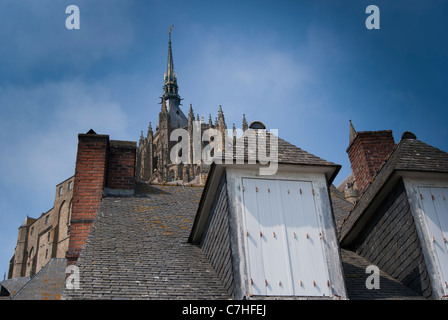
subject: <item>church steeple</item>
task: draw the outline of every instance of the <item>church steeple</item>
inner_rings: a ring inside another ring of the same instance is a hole
[[[177,75],[174,71],[174,67],[172,50],[171,41],[171,32],[173,27],[172,25],[169,29],[168,55],[167,62],[167,68],[166,72],[164,76],[164,85],[163,89],[164,89],[163,97],[168,100],[173,98],[176,99],[181,100],[178,94]]]

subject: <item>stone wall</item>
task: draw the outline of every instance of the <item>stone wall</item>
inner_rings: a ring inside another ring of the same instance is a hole
[[[69,225],[74,183],[74,177],[70,177],[56,186],[55,197],[53,208],[44,213],[37,219],[27,217],[19,228],[17,245],[16,246],[10,273],[11,278],[26,277],[32,276],[36,273],[53,258],[64,258],[68,247],[69,231]]]

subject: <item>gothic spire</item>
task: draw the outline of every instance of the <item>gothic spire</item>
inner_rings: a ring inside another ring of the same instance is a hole
[[[147,137],[148,137],[152,136],[153,132],[152,129],[151,122],[149,122],[148,132]]]
[[[225,123],[224,114],[222,110],[222,106],[220,104],[218,114],[218,123],[221,130],[225,130],[227,128]]]
[[[236,137],[237,139],[236,135],[237,136],[235,123],[233,123],[233,129],[232,133],[233,139],[233,145],[236,146]]]
[[[173,80],[175,79],[174,68],[173,57],[172,53],[171,38],[171,33],[173,26],[171,26],[169,30],[169,35],[168,50],[167,69],[166,75],[166,79]]]
[[[192,123],[195,119],[194,113],[193,111],[192,104],[190,104],[190,107],[188,117],[188,124]]]
[[[243,115],[242,126],[243,132],[247,130],[248,130],[248,124],[244,113]]]
[[[163,96],[167,99],[171,98],[175,98],[181,100],[178,94],[177,75],[174,71],[174,67],[172,50],[171,41],[171,32],[174,26],[171,26],[169,30],[168,54],[167,63],[167,69],[164,78],[164,88],[163,86],[164,91]]]
[[[349,145],[351,145],[354,140],[356,135],[356,131],[351,121],[352,120],[349,120],[350,124],[349,131]]]

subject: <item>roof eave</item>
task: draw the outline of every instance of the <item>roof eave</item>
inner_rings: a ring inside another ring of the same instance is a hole
[[[355,206],[347,218],[342,226],[340,241],[341,247],[349,247],[357,237],[376,210],[388,193],[395,185],[399,179],[406,178],[429,178],[433,179],[438,177],[444,179],[448,179],[448,172],[442,171],[403,169],[398,168],[393,170],[379,188],[374,197],[366,204],[358,203],[359,207]]]

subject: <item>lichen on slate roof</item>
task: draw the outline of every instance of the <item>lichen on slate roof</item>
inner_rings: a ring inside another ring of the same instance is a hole
[[[202,191],[201,187],[165,186],[152,186],[140,184],[137,188],[139,196],[128,198],[109,197],[104,198],[92,228],[77,262],[80,274],[80,289],[65,291],[64,298],[69,299],[228,299],[227,294],[216,273],[198,246],[186,243]]]

